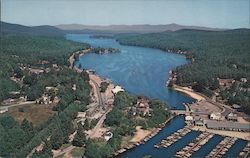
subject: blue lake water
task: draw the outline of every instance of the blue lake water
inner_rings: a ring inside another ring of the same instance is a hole
[[[66,38],[75,41],[88,43],[95,47],[109,47],[121,49],[121,53],[101,55],[96,54],[92,53],[82,56],[77,64],[81,63],[83,67],[87,69],[91,69],[95,70],[98,75],[111,79],[114,83],[122,86],[128,91],[132,93],[140,95],[144,95],[152,98],[156,98],[166,102],[173,108],[180,109],[184,109],[183,103],[190,102],[194,100],[190,98],[181,93],[166,87],[165,85],[168,78],[168,72],[178,66],[188,63],[185,57],[182,55],[171,53],[167,53],[157,49],[153,49],[140,47],[126,46],[121,45],[113,39],[99,39],[89,38],[89,35],[71,35],[66,35]]]
[[[113,83],[123,86],[128,91],[134,94],[147,96],[151,98],[155,98],[164,101],[173,108],[178,109],[185,109],[182,103],[192,103],[194,100],[181,93],[166,87],[165,84],[168,77],[168,72],[180,65],[187,64],[188,62],[184,56],[177,54],[164,52],[160,50],[156,49],[121,45],[113,39],[99,39],[89,38],[89,35],[70,34],[66,36],[66,38],[74,41],[88,43],[93,47],[109,47],[121,49],[121,53],[100,55],[92,53],[82,56],[76,64],[80,64],[86,69],[92,69],[96,71],[96,73],[103,77],[111,79]],[[184,147],[199,135],[199,132],[191,132],[174,144],[167,148],[159,149],[154,148],[154,145],[158,143],[163,139],[179,129],[185,127],[184,118],[185,117],[179,116],[173,119],[165,126],[163,130],[147,142],[121,155],[124,158],[140,158],[146,155],[152,155],[153,158],[169,158],[174,157],[175,153]],[[196,158],[201,158],[206,156],[223,138],[223,137],[216,135],[191,157]],[[230,150],[223,158],[232,158],[237,156],[247,142],[239,139]]]

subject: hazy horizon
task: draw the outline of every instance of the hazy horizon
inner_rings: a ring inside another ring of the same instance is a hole
[[[231,29],[236,28],[249,28],[249,1],[245,0],[233,1],[234,0],[202,1],[195,0],[185,1],[181,0],[175,1],[167,0],[169,1],[157,0],[152,1],[146,0],[121,0],[117,1],[111,0],[74,0],[70,1],[62,0],[61,1],[55,0],[34,1],[28,0],[19,1],[17,0],[1,0],[1,20],[5,22],[30,26],[49,25],[56,26],[54,25],[69,24],[92,25],[99,26],[122,25],[159,25],[176,24],[190,26],[199,26],[217,28],[227,28]]]

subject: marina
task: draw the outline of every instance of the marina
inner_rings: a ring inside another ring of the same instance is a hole
[[[248,158],[246,157],[250,156],[250,142],[248,142],[246,146],[244,148],[240,153],[238,157],[239,158]]]
[[[214,134],[208,133],[204,132],[206,133],[201,133],[195,140],[190,143],[180,151],[177,152],[176,157],[180,157],[181,158],[181,157],[186,158],[191,157],[193,153],[197,151],[205,144],[214,136]]]
[[[226,137],[225,136],[224,140],[221,141],[212,151],[213,152],[208,153],[210,154],[205,157],[208,158],[217,158],[221,157],[226,154],[226,153],[229,149],[234,144],[237,139],[238,138]]]
[[[192,131],[186,127],[181,129],[180,129],[171,135],[164,139],[158,144],[154,145],[154,147],[159,148],[163,147],[166,148],[170,146],[176,142],[190,132]]]

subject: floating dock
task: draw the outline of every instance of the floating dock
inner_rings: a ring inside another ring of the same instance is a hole
[[[175,156],[181,158],[187,158],[193,155],[193,153],[197,151],[205,144],[215,135],[210,133],[205,132],[205,133],[200,134],[195,140],[190,143],[185,147],[181,150],[177,152]]]
[[[158,148],[162,148],[162,147],[166,148],[170,146],[186,135],[188,133],[192,131],[188,128],[186,127],[181,129],[180,129],[171,135],[164,139],[158,144],[154,145],[154,147]]]
[[[247,144],[242,151],[242,153],[241,151],[238,157],[239,158],[248,158],[246,157],[250,156],[250,142],[247,143]]]
[[[226,137],[210,152],[206,157],[207,158],[219,158],[223,156],[231,147],[235,142],[237,139],[238,138]]]

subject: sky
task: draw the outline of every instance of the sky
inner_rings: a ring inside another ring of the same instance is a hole
[[[29,26],[46,25],[71,24],[98,25],[116,25],[125,24],[129,25],[142,24],[153,24],[151,25],[178,23],[176,24],[223,28],[249,28],[249,16],[250,0],[1,0],[1,20],[7,22],[20,24]]]

